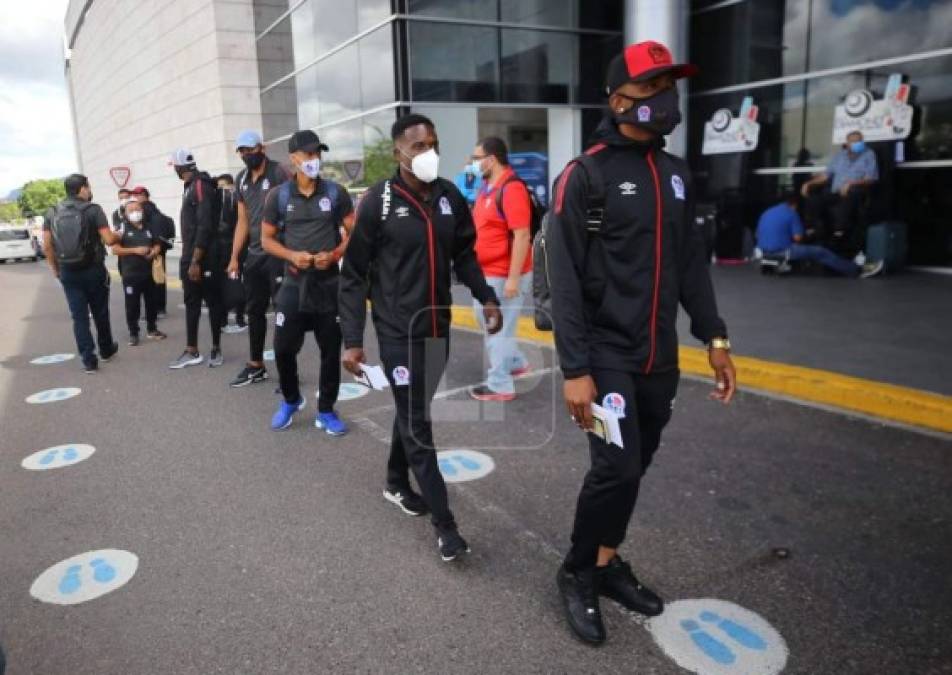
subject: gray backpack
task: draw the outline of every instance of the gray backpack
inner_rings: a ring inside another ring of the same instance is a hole
[[[81,204],[70,200],[61,203],[53,208],[50,220],[53,248],[59,263],[68,267],[78,267],[92,262],[94,252],[90,240],[90,233],[85,221],[84,214],[90,203]]]

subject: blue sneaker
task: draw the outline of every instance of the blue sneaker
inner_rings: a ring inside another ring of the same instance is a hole
[[[271,425],[272,430],[279,431],[288,428],[292,423],[294,414],[305,407],[306,403],[305,397],[301,396],[300,401],[295,404],[290,404],[285,401],[282,401],[277,411],[272,418]]]
[[[343,435],[347,433],[347,428],[343,421],[332,411],[327,413],[319,413],[315,419],[315,427],[319,429],[323,429],[327,434],[335,436]]]

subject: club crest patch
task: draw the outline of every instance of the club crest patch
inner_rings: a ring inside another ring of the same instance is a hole
[[[685,188],[684,183],[682,179],[679,175],[673,175],[671,178],[671,185],[676,199],[683,200],[685,199]]]
[[[452,215],[452,209],[448,199],[444,195],[439,201],[440,210],[442,215]]]
[[[616,415],[619,419],[623,419],[626,415],[626,402],[624,397],[618,393],[613,392],[608,394],[603,398],[602,407]]]
[[[650,121],[651,117],[651,108],[646,105],[641,105],[637,111],[637,115],[639,122],[646,122]]]
[[[410,382],[410,371],[404,366],[396,366],[393,371],[392,374],[395,386],[407,386]]]
[[[331,209],[331,200],[327,197],[322,197],[319,202],[319,206],[322,212],[329,212]]]

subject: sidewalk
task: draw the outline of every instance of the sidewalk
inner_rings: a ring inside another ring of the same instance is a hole
[[[789,398],[934,431],[952,433],[952,361],[947,354],[952,317],[947,309],[952,292],[952,276],[913,273],[866,280],[821,276],[764,277],[755,266],[714,267],[712,273],[721,313],[728,325],[741,386]],[[688,317],[682,313],[678,323],[682,372],[705,377],[710,373],[702,347],[690,334]],[[535,331],[528,310],[517,332],[521,338],[552,344],[552,334]],[[454,288],[456,306],[470,307],[469,293],[459,285]],[[456,312],[453,319],[462,327],[476,327],[469,312]]]

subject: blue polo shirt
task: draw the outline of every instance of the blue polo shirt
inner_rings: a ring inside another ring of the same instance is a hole
[[[780,203],[766,210],[761,216],[758,223],[756,235],[758,247],[765,253],[779,252],[789,249],[794,242],[794,236],[804,236],[804,227],[797,211],[785,203]]]
[[[861,180],[878,180],[879,176],[875,153],[867,147],[863,152],[853,158],[847,149],[841,149],[832,159],[827,167],[826,172],[831,178],[831,191],[835,193],[839,192],[845,182]]]

